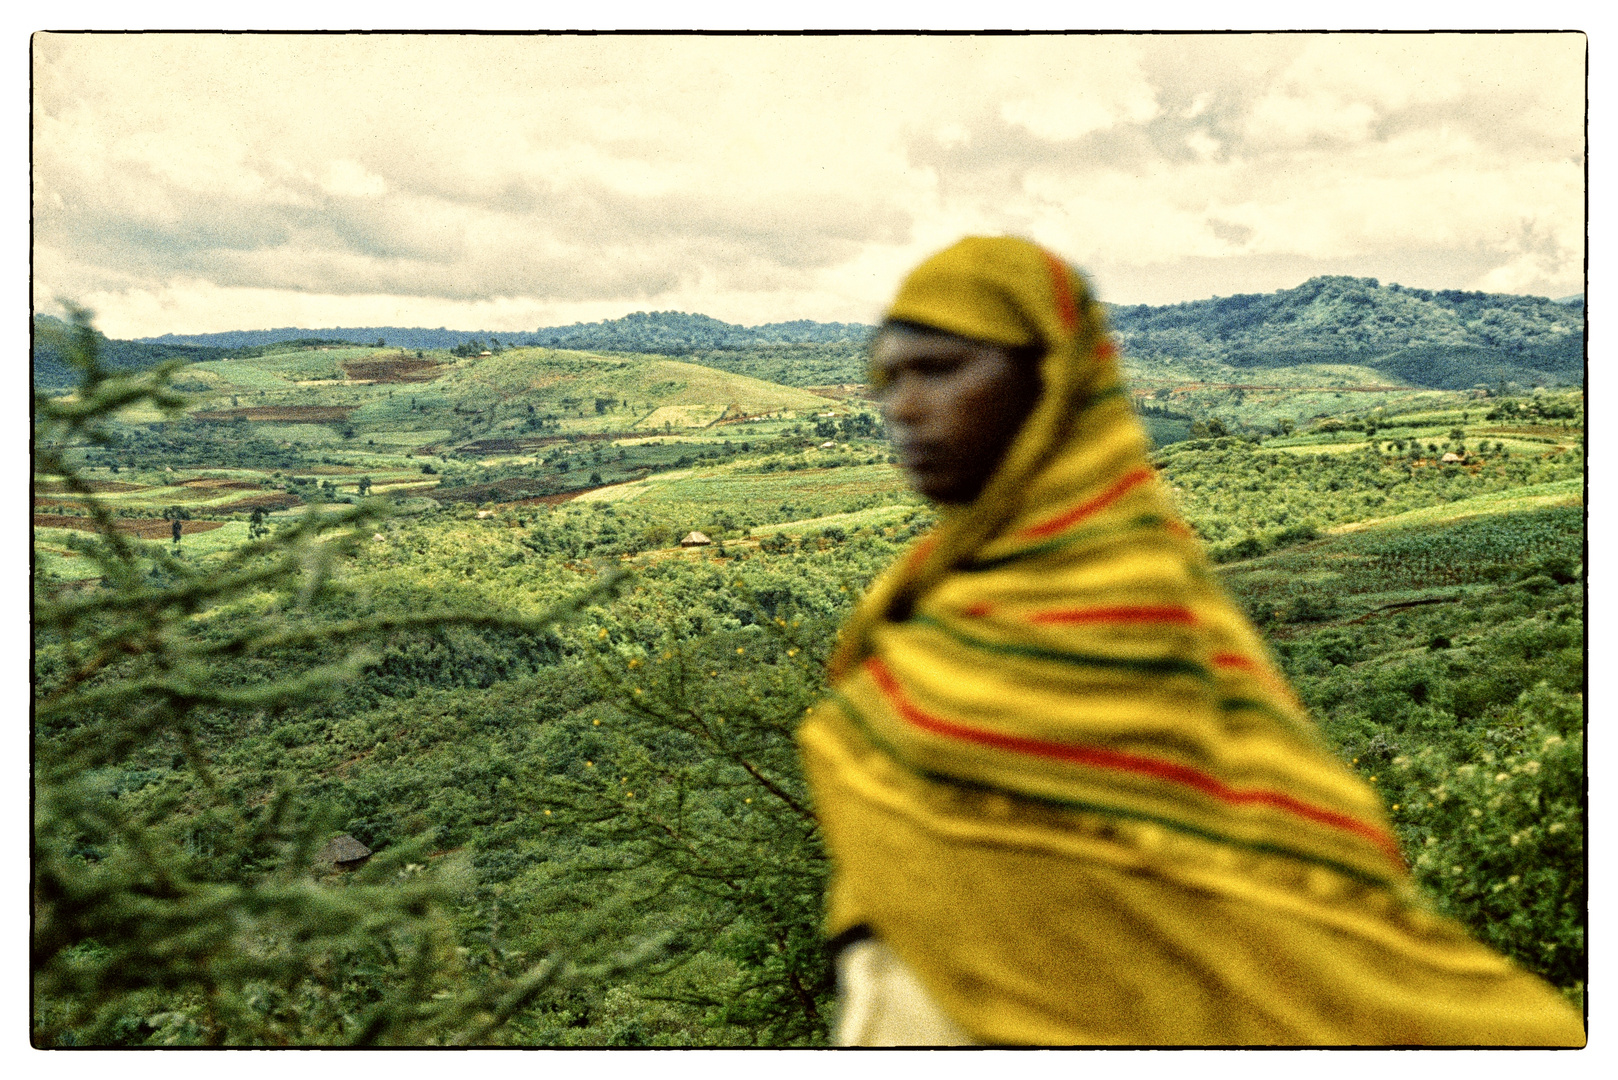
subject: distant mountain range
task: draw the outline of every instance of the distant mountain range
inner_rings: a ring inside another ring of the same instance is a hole
[[[1269,294],[1245,294],[1164,306],[1108,306],[1113,327],[1135,364],[1193,359],[1239,369],[1325,363],[1361,365],[1417,385],[1452,388],[1512,381],[1524,384],[1583,384],[1584,295],[1554,299],[1507,294],[1407,288],[1367,278],[1327,276]],[[296,328],[153,337],[131,342],[104,341],[104,354],[112,366],[142,367],[169,357],[204,361],[284,342],[342,341],[414,349],[531,345],[555,348],[692,356],[711,366],[726,366],[713,354],[763,348],[847,344],[852,358],[874,328],[867,325],[800,320],[746,327],[702,315],[677,312],[637,312],[622,318],[518,333],[396,327]],[[35,335],[34,374],[39,385],[65,385],[70,379],[43,335]],[[58,323],[47,316],[37,316],[35,325]]]
[[[827,323],[800,320],[749,327],[725,322],[705,315],[670,312],[636,312],[619,319],[557,327],[543,327],[533,332],[461,331],[386,326],[318,329],[286,328],[191,335],[166,335],[139,339],[142,343],[239,348],[317,337],[371,345],[380,340],[387,345],[411,349],[453,348],[469,342],[604,351],[628,351],[677,355],[706,349],[738,349],[781,344],[821,344],[863,340],[873,328],[859,324]]]

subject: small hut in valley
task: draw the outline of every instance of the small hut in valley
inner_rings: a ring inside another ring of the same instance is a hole
[[[692,530],[680,542],[680,547],[687,548],[711,545],[712,541],[708,536],[701,532]]]

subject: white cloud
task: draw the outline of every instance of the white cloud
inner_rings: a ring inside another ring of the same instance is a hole
[[[59,293],[93,297],[109,332],[142,335],[300,322],[406,322],[509,330],[647,308],[679,308],[750,320],[871,318],[908,265],[965,232],[1028,233],[1156,301],[1235,291],[1217,282],[1220,260],[1250,279],[1257,259],[1275,259],[1273,289],[1354,260],[1450,268],[1452,287],[1533,281],[1558,295],[1579,290],[1583,251],[1582,36],[938,37],[717,38],[126,36],[35,37],[35,284],[40,303]]]
[[[356,162],[345,159],[338,159],[331,162],[324,177],[320,183],[323,189],[333,195],[365,198],[384,195],[388,189],[386,180]]]
[[[1370,137],[1372,126],[1377,117],[1375,109],[1365,101],[1341,101],[1325,94],[1296,95],[1281,92],[1266,95],[1252,109],[1244,132],[1249,142],[1260,145],[1300,145],[1323,139],[1339,142],[1360,142]]]

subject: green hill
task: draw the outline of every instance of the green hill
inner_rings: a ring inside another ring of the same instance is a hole
[[[1267,381],[1266,374],[1299,367],[1355,369],[1361,380],[1438,389],[1466,389],[1478,385],[1583,385],[1583,297],[1560,300],[1507,294],[1407,288],[1367,278],[1327,276],[1269,294],[1243,294],[1164,306],[1109,306],[1110,317],[1136,377],[1235,382]],[[707,367],[793,387],[863,381],[869,325],[800,320],[745,327],[695,313],[638,311],[619,319],[511,334],[388,327],[312,330],[293,328],[103,342],[104,353],[115,366],[141,367],[172,356],[191,360],[246,359],[296,347],[384,341],[397,350],[452,350],[462,358],[522,345],[584,352],[674,356]],[[44,334],[39,334],[34,349],[35,382],[43,386],[67,385],[68,376]],[[35,327],[58,322],[40,316]]]
[[[1353,277],[1316,277],[1295,288],[1268,294],[1245,294],[1159,307],[1142,305],[1111,308],[1111,318],[1128,354],[1138,366],[1200,360],[1240,370],[1328,364],[1361,366],[1410,385],[1452,389],[1512,381],[1524,384],[1582,384],[1584,308],[1539,297],[1411,288]]]
[[[103,365],[116,370],[140,370],[170,359],[193,361],[213,359],[225,355],[227,350],[215,347],[191,345],[157,344],[109,339],[97,331],[96,336],[100,344],[100,357]],[[69,328],[63,320],[47,315],[35,315],[33,319],[32,374],[34,385],[40,387],[67,387],[77,382],[76,375],[63,359],[63,338]]]
[[[705,315],[670,311],[662,312],[636,312],[619,319],[539,329],[533,337],[534,343],[552,347],[609,351],[658,352],[676,355],[707,349],[745,349],[776,345],[828,344],[863,341],[874,328],[861,324],[827,323],[799,320],[748,327],[727,323]]]

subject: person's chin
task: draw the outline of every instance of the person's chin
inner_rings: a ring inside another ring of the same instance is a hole
[[[961,492],[963,485],[960,478],[952,473],[934,469],[929,469],[905,466],[911,488],[928,499],[941,503],[956,505],[970,500],[963,497]]]

